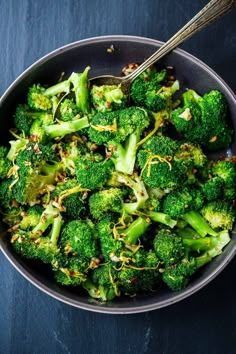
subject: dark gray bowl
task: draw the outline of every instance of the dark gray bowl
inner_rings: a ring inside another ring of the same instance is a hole
[[[9,140],[8,130],[12,125],[12,115],[15,105],[24,98],[28,87],[33,83],[38,82],[51,84],[57,81],[63,71],[68,75],[73,71],[81,71],[88,65],[92,66],[91,76],[102,74],[110,74],[119,75],[122,68],[128,63],[141,62],[155,51],[162,43],[151,39],[127,36],[108,36],[84,40],[70,44],[56,50],[39,60],[18,77],[0,99],[1,141],[5,142]],[[76,307],[98,312],[119,314],[145,312],[163,307],[184,299],[208,284],[232,259],[236,251],[236,243],[235,239],[227,246],[223,253],[201,271],[183,292],[174,293],[164,290],[157,293],[144,295],[133,298],[120,298],[106,304],[93,301],[84,293],[79,290],[63,288],[54,282],[48,268],[37,263],[23,260],[11,250],[6,233],[2,226],[0,241],[1,250],[17,270],[33,284],[46,293],[59,300]],[[188,87],[196,89],[200,94],[214,88],[220,89],[226,96],[230,107],[231,116],[234,123],[236,122],[236,99],[232,91],[220,77],[202,62],[182,50],[177,49],[161,61],[162,64],[173,65],[176,69],[176,73],[182,87]],[[114,51],[110,54],[107,49],[114,45]],[[235,154],[236,148],[235,142],[231,149]]]

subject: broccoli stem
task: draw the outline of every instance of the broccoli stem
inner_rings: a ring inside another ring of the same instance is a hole
[[[126,142],[124,147],[123,145],[115,142],[111,142],[111,144],[115,146],[115,149],[113,157],[111,159],[113,162],[117,171],[122,172],[129,175],[132,175],[134,168],[136,157],[137,149],[137,145],[140,140],[140,136],[141,134],[140,130],[136,130],[135,132],[130,135]]]
[[[137,242],[140,236],[142,236],[150,225],[150,222],[146,221],[147,220],[142,217],[139,217],[131,223],[128,227],[128,228],[122,231],[122,234],[125,241],[126,242],[129,244],[135,245]]]
[[[204,237],[208,234],[212,236],[216,236],[219,234],[211,228],[207,223],[203,217],[196,211],[190,211],[186,213],[181,217],[202,237]]]
[[[83,112],[88,113],[90,112],[89,96],[88,83],[88,73],[90,69],[89,65],[82,74],[73,72],[69,78],[69,81],[72,82],[74,88],[76,105],[77,105],[79,109]]]
[[[43,93],[44,96],[56,96],[56,95],[61,93],[64,92],[68,94],[70,91],[70,82],[69,80],[65,80],[63,81],[58,83],[46,89]]]
[[[83,287],[88,293],[91,297],[99,300],[106,301],[112,300],[116,295],[114,290],[112,287],[107,289],[103,286],[99,285],[98,287],[92,283],[90,279],[87,279],[82,285]]]
[[[7,155],[6,158],[11,161],[15,161],[14,160],[20,150],[24,149],[24,148],[27,144],[28,143],[28,139],[22,139],[24,138],[10,141],[10,150],[9,150]]]
[[[48,136],[50,136],[50,138],[63,137],[68,134],[73,133],[89,126],[89,122],[87,117],[84,117],[77,120],[65,122],[58,124],[48,125],[44,127],[45,130]]]
[[[57,242],[59,237],[62,224],[62,218],[58,209],[49,204],[42,214],[41,217],[40,221],[37,226],[33,228],[32,233],[32,234],[39,235],[39,238],[48,228],[48,227],[52,225],[52,227],[50,233],[50,239],[52,248],[57,246]]]
[[[176,226],[177,222],[177,221],[173,219],[167,214],[161,212],[149,211],[144,213],[152,220],[156,222],[158,222],[166,225],[172,228]]]

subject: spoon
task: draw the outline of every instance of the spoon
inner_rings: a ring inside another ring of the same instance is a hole
[[[143,72],[149,67],[164,56],[175,48],[181,43],[193,35],[224,14],[231,9],[236,2],[236,0],[212,0],[199,12],[183,27],[173,36],[155,52],[136,69],[130,74],[126,76],[120,77],[109,75],[104,75],[95,77],[90,79],[90,85],[120,85],[123,92],[129,96],[130,88],[133,81],[135,79]]]

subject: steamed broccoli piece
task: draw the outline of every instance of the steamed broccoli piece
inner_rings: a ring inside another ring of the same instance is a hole
[[[153,136],[145,142],[142,146],[138,153],[138,164],[142,170],[141,174],[144,182],[148,187],[153,188],[161,188],[163,189],[175,187],[187,180],[187,174],[188,168],[185,159],[175,158],[175,156],[179,151],[179,144],[174,140],[168,137],[162,136]]]
[[[29,107],[36,111],[48,111],[52,109],[53,108],[53,104],[52,97],[62,93],[67,94],[70,92],[70,84],[69,80],[65,80],[45,89],[41,84],[35,84],[29,88],[28,95],[27,94],[28,103]]]
[[[128,226],[128,227],[123,230],[121,230],[120,234],[125,242],[125,243],[133,245],[135,245],[138,241],[141,236],[145,234],[150,225],[150,221],[140,216],[138,218],[131,222]]]
[[[229,200],[233,200],[236,199],[236,167],[234,162],[230,160],[219,160],[215,162],[214,163],[212,167],[211,172],[214,177],[220,177],[224,182],[224,198]]]
[[[111,189],[106,189],[97,192],[92,195],[89,200],[89,208],[90,212],[93,217],[94,218],[98,220],[102,219],[108,213],[114,212],[115,213],[122,213],[122,207],[124,194],[122,190],[118,188],[109,188]]]
[[[49,115],[49,113],[41,111],[42,112],[33,111],[28,105],[24,104],[18,104],[14,115],[14,123],[15,127],[21,131],[27,136],[30,132],[31,126],[36,119],[40,120],[44,120],[47,115]]]
[[[174,228],[176,226],[177,222],[176,220],[172,219],[170,215],[167,214],[162,212],[152,211],[145,211],[145,216],[149,217],[152,221],[163,224],[170,227],[170,228]]]
[[[75,103],[73,99],[66,98],[61,102],[59,106],[60,114],[60,119],[65,122],[70,121],[77,119],[80,119],[80,114],[81,112],[77,105]]]
[[[39,221],[37,225],[32,228],[32,230],[25,231],[23,230],[17,230],[12,236],[11,242],[13,246],[17,253],[21,254],[23,257],[33,259],[39,259],[45,263],[51,263],[58,252],[58,240],[63,222],[60,213],[58,209],[49,204],[43,212]]]
[[[202,186],[202,191],[205,197],[208,201],[212,201],[223,197],[224,191],[224,180],[220,177],[212,177],[214,178],[209,178]]]
[[[15,179],[12,178],[8,179],[4,179],[4,180],[0,182],[0,209],[5,210],[3,209],[7,209],[11,210],[12,209],[14,205],[14,201],[13,192],[12,188],[14,180]]]
[[[28,230],[33,228],[37,226],[40,221],[42,213],[43,213],[43,207],[40,205],[36,204],[36,205],[29,207],[26,212],[25,211],[19,226],[21,230]]]
[[[51,200],[53,200],[54,205],[57,205],[60,210],[63,214],[70,219],[77,219],[84,215],[86,211],[86,206],[87,190],[83,189],[78,183],[75,179],[66,178],[62,182],[58,182],[55,188],[51,194]]]
[[[88,74],[90,70],[90,68],[88,65],[82,73],[77,73],[73,72],[70,76],[68,80],[71,84],[72,83],[73,87],[72,91],[74,91],[76,105],[81,112],[86,114],[90,112],[90,106],[89,91]]]
[[[210,226],[214,229],[223,229],[232,230],[235,219],[235,210],[232,205],[228,202],[223,200],[214,200],[204,205],[201,211],[202,216],[206,219]]]
[[[54,277],[57,282],[65,286],[76,286],[84,284],[87,279],[87,275],[89,264],[87,260],[75,255],[70,257],[64,256],[59,253],[54,259],[52,265],[53,265]]]
[[[73,220],[66,224],[62,232],[62,237],[68,239],[71,247],[75,254],[81,257],[90,259],[98,255],[98,248],[97,241],[95,233],[95,226],[91,220],[88,219],[84,220]]]
[[[204,203],[204,198],[200,190],[197,189],[192,187],[184,186],[185,187],[180,187],[173,190],[169,193],[168,193],[164,199],[163,204],[163,212],[169,215],[174,218],[178,218],[184,215],[187,211],[192,210],[200,210]]]
[[[188,90],[183,95],[183,107],[177,109],[172,112],[171,119],[177,130],[181,132],[184,136],[186,138],[193,142],[199,143],[208,149],[213,151],[225,148],[229,146],[232,140],[232,129],[228,121],[228,109],[226,100],[223,94],[217,90],[212,90],[204,95],[202,97],[193,90]]]
[[[51,139],[59,137],[64,137],[64,136],[81,130],[85,128],[89,127],[89,123],[88,119],[85,115],[84,117],[71,121],[62,122],[56,124],[46,125],[43,127],[47,137]]]
[[[108,111],[112,111],[125,108],[125,107],[127,103],[127,97],[123,92],[120,86],[118,85],[105,85],[99,86],[93,85],[90,92],[91,100],[92,103],[96,111],[104,112]]]
[[[98,267],[94,269],[93,268],[92,276],[91,276],[94,286],[90,285],[89,289],[89,293],[90,295],[92,291],[92,297],[99,298],[100,298],[104,301],[108,301],[111,300],[117,296],[119,296],[119,291],[117,287],[117,277],[115,269],[109,264],[103,264]],[[88,283],[85,283],[85,289],[87,286],[87,291],[88,289]]]
[[[184,255],[184,248],[183,243],[181,237],[176,234],[175,232],[168,229],[162,229],[160,230],[159,230],[153,241],[153,244],[154,250],[159,259],[163,261],[166,265],[174,264],[182,259]]]
[[[94,283],[88,278],[82,285],[85,290],[86,290],[90,297],[96,299],[96,300],[104,302],[112,300],[115,296],[119,296],[119,293],[115,292],[114,288],[111,285],[109,286],[97,284]]]
[[[73,177],[75,176],[75,165],[78,158],[82,156],[87,154],[88,152],[85,146],[79,142],[75,140],[76,141],[71,141],[67,142],[63,141],[57,144],[57,154],[59,157],[63,170],[68,176]]]
[[[4,146],[0,146],[0,179],[5,179],[9,171],[12,166],[11,162],[7,159],[8,149]]]
[[[107,112],[103,113],[99,112],[92,117],[91,121],[91,125],[89,129],[89,134],[90,140],[98,144],[104,144],[107,146],[109,153],[117,171],[132,175],[136,159],[137,149],[137,144],[140,140],[142,132],[149,124],[149,119],[145,110],[135,107],[129,107],[129,108],[112,112]]]
[[[162,278],[168,287],[173,291],[178,291],[182,290],[186,287],[189,282],[190,278],[198,269],[211,261],[215,257],[222,253],[223,248],[230,242],[229,232],[224,230],[214,237],[207,238],[209,243],[205,242],[204,243],[204,239],[184,239],[185,245],[187,251],[195,250],[199,251],[199,249],[203,250],[207,250],[197,256],[187,257],[189,258],[184,257],[181,261],[173,265],[165,267]]]
[[[37,197],[45,188],[46,186],[51,184],[55,184],[55,179],[57,174],[61,169],[60,164],[55,160],[50,160],[54,157],[54,153],[51,146],[47,146],[34,143],[29,143],[26,148],[18,153],[16,157],[16,166],[18,166],[17,176],[13,188],[13,193],[14,197],[18,202],[23,204],[33,202]]]
[[[109,184],[119,187],[125,186],[131,189],[132,192],[135,198],[135,201],[131,200],[130,202],[124,202],[123,205],[123,211],[129,214],[132,214],[141,209],[145,206],[145,204],[149,197],[144,184],[141,178],[137,175],[129,176],[126,175],[115,171],[116,172],[113,172],[110,181],[109,179]]]
[[[150,68],[133,81],[131,88],[131,97],[134,103],[139,106],[143,106],[151,111],[156,112],[163,110],[170,110],[172,102],[172,97],[177,90],[179,90],[179,84],[178,79],[170,85],[167,82],[167,71],[168,70],[164,69],[158,72],[155,68]]]
[[[205,237],[206,235],[217,236],[217,232],[211,228],[204,218],[201,216],[200,212],[193,210],[186,212],[182,217],[201,237]]]
[[[75,171],[77,180],[81,187],[86,188],[93,190],[101,187],[107,184],[110,177],[111,173],[113,167],[110,161],[103,160],[102,156],[98,154],[94,154],[94,155],[79,157],[76,162],[75,167]]]

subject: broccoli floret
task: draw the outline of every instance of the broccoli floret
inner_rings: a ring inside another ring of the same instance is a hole
[[[162,110],[167,110],[171,107],[172,101],[172,97],[175,93],[180,88],[178,79],[170,86],[162,86],[161,88],[157,89],[151,89],[151,87],[149,87],[147,93],[146,91],[145,107],[146,107],[150,110],[156,112],[158,112]]]
[[[56,149],[64,172],[71,177],[75,177],[75,164],[78,158],[87,154],[88,154],[88,152],[85,146],[76,140],[75,141],[65,142],[63,141],[57,144],[57,148]]]
[[[75,165],[75,169],[76,177],[78,182],[83,188],[87,188],[93,190],[101,187],[105,185],[108,181],[110,177],[112,169],[112,163],[109,161],[103,160],[101,155],[95,154],[97,155],[86,156],[78,158]]]
[[[62,182],[58,182],[55,189],[51,192],[51,198],[56,205],[57,205],[60,210],[64,214],[70,219],[77,219],[85,214],[86,210],[86,206],[87,190],[82,188],[75,179],[71,179],[66,178]]]
[[[98,248],[97,241],[95,233],[95,227],[92,221],[88,219],[84,220],[73,220],[66,224],[62,232],[62,237],[69,240],[72,249],[76,255],[90,259],[98,255]]]
[[[57,173],[61,170],[61,166],[57,162],[57,160],[50,160],[53,158],[54,154],[52,147],[30,142],[25,148],[25,149],[19,152],[16,157],[17,174],[13,188],[13,193],[14,197],[18,202],[23,204],[33,202],[37,197],[45,189],[46,185],[55,184],[55,180]]]
[[[177,109],[172,112],[171,119],[177,130],[181,132],[184,136],[192,142],[195,142],[205,146],[209,150],[217,150],[225,148],[229,146],[232,140],[232,130],[228,121],[228,111],[226,99],[220,91],[216,90],[212,90],[201,97],[193,90],[188,90],[183,95],[183,107]]]
[[[202,215],[207,221],[213,229],[223,229],[232,230],[235,219],[235,211],[233,207],[229,202],[222,200],[215,200],[208,203],[201,209],[201,213]]]
[[[110,181],[109,179],[109,184],[115,186],[120,187],[125,186],[131,189],[135,198],[135,201],[131,200],[130,202],[127,201],[123,203],[123,211],[129,214],[133,214],[134,213],[140,209],[144,208],[145,204],[149,197],[144,184],[141,178],[137,175],[129,176],[126,175],[115,171],[116,172],[113,172]]]
[[[188,257],[190,258],[184,258],[175,264],[165,267],[162,277],[163,280],[172,291],[179,291],[184,289],[187,285],[189,281],[191,276],[201,267],[210,262],[212,259],[220,254],[225,246],[230,242],[229,232],[224,230],[216,236],[212,237],[207,237],[205,242],[205,238],[197,239],[193,239],[187,238],[182,240],[185,246],[188,251],[193,251],[207,250],[198,256]]]
[[[213,163],[212,169],[211,171],[213,176],[219,177],[222,178],[225,184],[225,186],[230,188],[233,184],[234,186],[236,182],[236,168],[235,164],[231,161],[225,160],[218,160],[217,162]]]
[[[53,107],[53,102],[51,98],[56,95],[64,93],[67,94],[70,92],[70,83],[69,79],[64,81],[60,82],[59,83],[47,88],[45,88],[40,84],[35,84],[31,87],[29,89],[27,99],[28,97],[28,103],[29,107],[36,111],[47,111],[52,109]]]
[[[43,213],[43,208],[41,205],[37,205],[36,203],[36,205],[29,207],[24,213],[21,221],[19,225],[20,229],[23,230],[28,230],[33,228],[37,226],[40,221],[42,213]]]
[[[65,122],[70,121],[77,119],[80,119],[80,110],[76,104],[75,103],[73,99],[66,98],[61,102],[59,107],[60,113],[60,119]]]
[[[138,153],[138,161],[139,165],[142,170],[141,174],[145,184],[151,188],[162,188],[162,189],[175,187],[187,180],[187,164],[184,159],[175,158],[175,154],[179,151],[179,144],[171,138],[163,136],[153,136],[144,143],[142,147]]]
[[[107,213],[115,212],[116,213],[121,213],[122,211],[122,207],[124,194],[122,190],[118,188],[109,188],[111,189],[106,189],[97,192],[92,195],[89,200],[89,206],[90,212],[93,217],[94,218],[98,220],[102,219]]]
[[[105,144],[109,152],[109,155],[115,166],[115,170],[128,174],[132,174],[133,172],[136,159],[137,148],[137,144],[140,140],[142,131],[149,125],[149,119],[145,110],[137,107],[130,107],[126,109],[113,112],[98,113],[93,116],[91,120],[91,125],[89,129],[89,134],[90,140],[98,144]]]
[[[90,70],[90,68],[88,65],[82,73],[77,73],[73,72],[70,76],[68,80],[68,81],[72,83],[75,97],[75,102],[78,108],[82,113],[86,113],[86,114],[90,112],[90,106],[89,91],[88,74]]]
[[[167,214],[174,218],[177,218],[183,216],[187,211],[192,210],[198,210],[202,207],[204,202],[204,198],[200,190],[196,189],[196,188],[184,186],[184,187],[175,189],[166,195],[163,202],[163,211]]]
[[[84,284],[87,279],[87,274],[89,266],[89,264],[87,260],[78,256],[74,256],[68,257],[63,256],[59,253],[55,258],[52,265],[53,265],[54,277],[56,281],[57,282],[65,286],[76,286]]]
[[[208,201],[212,201],[220,198],[223,197],[224,191],[224,181],[222,178],[218,177],[213,177],[206,181],[202,186],[202,191],[205,197]]]
[[[112,111],[125,108],[125,107],[127,103],[127,97],[123,92],[120,86],[118,85],[105,85],[99,86],[93,85],[90,92],[91,100],[91,101],[93,105],[96,110],[101,112]]]
[[[9,171],[12,166],[11,162],[7,159],[8,149],[4,146],[0,146],[0,179],[4,179],[7,175]]]
[[[30,230],[29,231],[17,230],[12,236],[11,242],[13,246],[17,253],[21,254],[23,257],[33,259],[39,259],[45,263],[51,263],[58,252],[58,240],[63,221],[58,209],[49,204],[43,212],[39,221],[37,225]]]
[[[100,298],[104,301],[106,301],[111,300],[117,296],[119,296],[119,291],[117,285],[117,277],[115,269],[109,264],[103,264],[98,267],[94,269],[93,268],[92,276],[92,280],[94,284],[94,286],[90,286],[89,289],[89,294],[96,298]],[[84,287],[88,289],[88,283],[86,283]]]
[[[174,232],[168,229],[163,229],[159,230],[153,241],[153,244],[154,250],[160,260],[161,260],[167,265],[174,264],[180,260],[184,255],[184,248],[181,237],[179,236]]]
[[[0,182],[0,207],[3,211],[5,209],[9,209],[11,210],[14,205],[15,199],[14,201],[13,192],[13,188],[14,178],[9,178],[11,179],[6,179]]]

